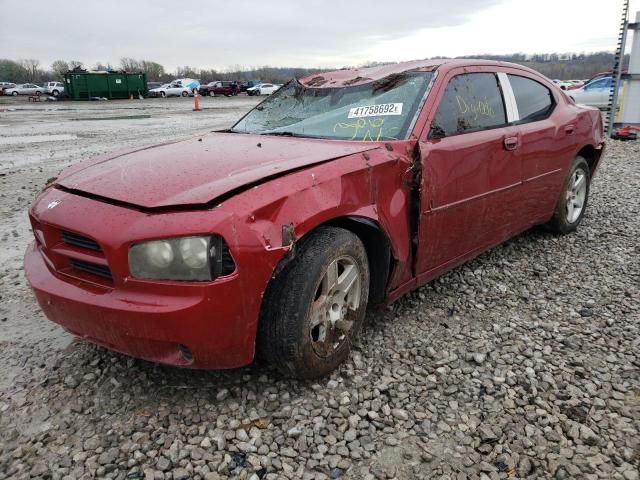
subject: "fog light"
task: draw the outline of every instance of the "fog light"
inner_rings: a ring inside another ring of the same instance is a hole
[[[193,355],[191,351],[187,346],[180,344],[179,347],[181,353],[183,357],[187,362],[191,363],[193,360]]]

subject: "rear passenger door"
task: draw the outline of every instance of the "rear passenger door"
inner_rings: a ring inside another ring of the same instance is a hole
[[[522,220],[519,216],[518,203],[521,199],[520,191],[522,171],[517,128],[510,126],[503,94],[497,73],[488,67],[475,67],[471,74],[468,69],[455,69],[448,73],[436,95],[436,110],[428,119],[428,127],[420,144],[423,170],[422,175],[421,210],[416,270],[420,282],[428,280],[479,252],[509,237],[520,228]]]
[[[507,96],[512,94],[515,101],[515,123],[520,139],[519,153],[522,159],[522,175],[523,187],[521,203],[523,215],[529,220],[529,225],[547,221],[552,214],[567,167],[575,152],[575,132],[574,117],[570,115],[564,117],[562,112],[556,112],[557,99],[550,87],[523,72],[513,70],[504,74],[508,79]]]

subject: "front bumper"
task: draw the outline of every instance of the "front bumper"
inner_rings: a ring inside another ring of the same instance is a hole
[[[218,230],[214,222],[212,231],[232,239],[229,246],[237,267],[233,274],[208,282],[173,282],[140,280],[128,276],[127,254],[130,243],[122,240],[127,236],[133,243],[141,237],[174,236],[179,229],[186,234],[206,222],[211,223],[216,214],[210,211],[172,213],[151,215],[50,189],[43,193],[31,210],[35,230],[61,228],[89,235],[100,243],[113,276],[112,282],[96,280],[85,274],[75,275],[68,270],[56,268],[56,251],[64,251],[71,255],[87,255],[56,243],[46,246],[42,234],[27,250],[24,261],[26,276],[45,315],[74,335],[115,351],[154,362],[194,368],[234,368],[250,364],[254,356],[256,331],[262,294],[279,257],[278,252],[269,252],[256,247],[249,235],[240,228],[236,243],[224,227],[238,229],[231,218],[222,214],[222,224]],[[50,209],[54,198],[61,203]],[[247,252],[238,248],[239,244],[249,247]]]

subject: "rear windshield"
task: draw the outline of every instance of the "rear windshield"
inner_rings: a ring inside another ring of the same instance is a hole
[[[303,86],[296,80],[291,81],[241,119],[231,130],[238,133],[246,133],[270,135],[285,135],[318,138],[370,141],[407,139],[425,97],[433,76],[433,72],[409,72],[401,74],[395,74],[377,81],[358,86],[330,88],[315,88]]]

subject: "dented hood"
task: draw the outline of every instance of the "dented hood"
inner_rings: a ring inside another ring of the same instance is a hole
[[[146,208],[158,208],[176,206],[202,205],[238,189],[290,171],[347,155],[362,152],[376,148],[376,144],[371,143],[351,142],[225,133],[213,133],[201,137],[174,143],[165,144],[101,158],[74,167],[63,173],[57,183],[67,189]]]

